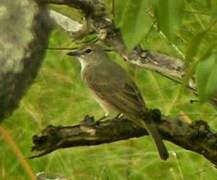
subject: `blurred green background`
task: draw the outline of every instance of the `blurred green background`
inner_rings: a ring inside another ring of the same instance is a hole
[[[154,145],[149,137],[142,137],[113,143],[89,147],[76,147],[67,149],[59,150],[42,157],[28,161],[35,173],[44,172],[50,175],[64,177],[68,180],[123,180],[127,179],[131,180],[142,180],[146,179],[151,180],[217,180],[217,172],[215,167],[201,156],[178,147],[168,142],[166,144],[170,153],[170,157],[168,161],[164,162],[160,160]],[[78,123],[87,114],[99,117],[103,115],[103,111],[90,95],[80,77],[80,66],[79,62],[67,56],[64,51],[50,51],[48,50],[40,71],[35,81],[21,102],[19,107],[2,125],[5,129],[9,131],[19,147],[25,156],[31,155],[30,151],[31,147],[31,137],[49,124],[56,125],[69,125]],[[127,70],[138,85],[143,95],[147,105],[151,108],[158,108],[165,114],[174,117],[183,112],[193,120],[200,119],[205,119],[213,129],[217,129],[217,121],[216,110],[209,104],[190,103],[190,100],[197,99],[191,92],[185,91],[182,96],[178,98],[180,87],[181,86],[153,72],[138,68],[127,64],[114,53],[111,56]],[[0,136],[1,157],[0,158],[0,179],[11,180],[24,180],[28,178],[17,159],[11,150],[8,144],[7,145]],[[197,20],[198,14],[190,16],[187,12],[185,15],[185,21],[180,31],[179,37],[176,42],[176,46],[183,52],[187,42],[191,37],[205,23],[206,18],[201,17]],[[155,30],[151,29],[143,42],[143,46],[157,51],[162,52],[178,57],[180,56],[176,49]],[[57,26],[53,31],[50,38],[49,47],[69,47],[73,45],[73,42],[67,34],[59,28]],[[204,44],[209,42],[209,38]]]

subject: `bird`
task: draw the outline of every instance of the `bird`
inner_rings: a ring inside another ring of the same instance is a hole
[[[156,126],[155,123],[150,121],[150,119],[143,117],[147,112],[146,106],[142,96],[137,86],[128,74],[124,68],[112,60],[110,58],[101,45],[97,44],[92,44],[76,50],[68,52],[67,55],[76,57],[80,61],[81,67],[81,77],[82,79],[90,90],[92,94],[95,99],[99,104],[104,111],[106,117],[113,111],[124,115],[136,125],[143,129],[147,130],[148,134],[151,135],[156,145],[159,154],[161,159],[164,160],[168,159],[169,155],[166,147],[164,144]]]

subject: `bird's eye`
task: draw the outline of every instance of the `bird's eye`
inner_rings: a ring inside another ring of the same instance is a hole
[[[85,50],[85,53],[91,53],[93,51],[89,48]]]

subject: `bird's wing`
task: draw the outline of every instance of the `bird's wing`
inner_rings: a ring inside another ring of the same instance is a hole
[[[107,74],[101,73],[97,73],[98,78],[91,76],[90,77],[86,76],[86,80],[87,84],[95,93],[98,97],[107,102],[110,106],[114,107],[118,111],[127,115],[132,115],[136,117],[143,111],[144,111],[145,105],[142,97],[137,87],[133,81],[130,78],[127,73],[124,72],[124,75],[122,72],[120,77],[114,76],[113,75],[109,76]]]

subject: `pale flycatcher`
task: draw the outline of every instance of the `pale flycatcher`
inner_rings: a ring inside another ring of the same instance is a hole
[[[67,54],[73,56],[77,56],[77,57],[81,64],[81,74],[82,78],[89,88],[93,94],[96,100],[100,105],[103,109],[107,116],[111,110],[121,113],[127,117],[136,125],[140,127],[145,128],[148,132],[153,138],[157,147],[161,159],[166,160],[169,155],[160,135],[154,122],[151,122],[149,118],[146,118],[147,109],[144,102],[139,90],[136,85],[132,80],[124,69],[119,65],[110,59],[102,47],[98,45],[91,45],[91,46],[70,52]]]

